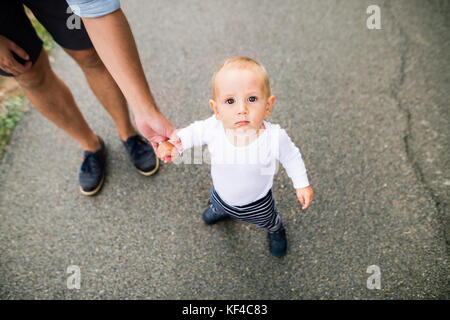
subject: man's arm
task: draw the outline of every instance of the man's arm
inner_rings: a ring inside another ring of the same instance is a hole
[[[119,9],[107,15],[95,18],[82,18],[95,49],[129,102],[134,114],[139,115],[144,114],[149,111],[154,112],[157,108],[147,82],[138,53],[134,38],[126,18],[121,9]]]
[[[73,11],[81,16],[89,36],[100,58],[118,85],[127,100],[134,115],[138,129],[152,144],[156,151],[156,143],[167,140],[176,129],[174,125],[159,112],[144,74],[134,38],[127,20],[120,7],[119,0],[93,0],[89,1],[69,0],[67,1],[71,6]]]

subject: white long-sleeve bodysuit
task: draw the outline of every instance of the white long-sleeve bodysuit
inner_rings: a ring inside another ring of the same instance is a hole
[[[221,121],[216,119],[214,115],[209,118],[201,121],[196,121],[187,127],[178,131],[178,135],[181,139],[183,150],[207,144],[211,157],[211,172],[214,188],[222,199],[230,205],[237,206],[247,205],[265,196],[273,185],[273,178],[276,171],[276,160],[280,161],[293,183],[294,188],[305,187],[309,185],[305,166],[299,150],[290,139],[285,130],[278,125],[264,121],[265,130],[252,142],[246,146],[236,147],[228,139]]]

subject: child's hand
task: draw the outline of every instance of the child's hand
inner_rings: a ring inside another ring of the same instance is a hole
[[[179,156],[179,153],[177,149],[174,145],[167,141],[166,141],[159,143],[157,153],[160,158],[166,163],[171,162]]]
[[[297,197],[300,202],[302,205],[302,210],[306,210],[309,206],[313,199],[314,195],[313,189],[309,186],[308,187],[300,188],[296,189],[296,191]]]

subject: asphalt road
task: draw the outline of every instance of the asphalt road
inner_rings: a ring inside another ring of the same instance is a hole
[[[283,126],[301,150],[315,194],[314,202],[306,212],[301,212],[292,184],[282,168],[275,178],[273,192],[287,231],[289,246],[287,255],[282,260],[270,256],[265,233],[251,225],[232,221],[206,227],[200,219],[209,195],[211,183],[208,163],[163,165],[155,176],[143,177],[135,171],[117,135],[112,121],[89,89],[80,70],[60,48],[54,50],[52,63],[55,71],[69,86],[89,123],[104,139],[109,149],[107,176],[102,192],[97,197],[83,197],[78,190],[77,177],[82,152],[77,144],[32,108],[16,129],[10,147],[0,165],[0,295],[2,299],[425,299],[449,299],[448,270],[450,168],[449,160],[450,42],[450,5],[448,1],[180,1],[143,1],[121,1],[136,38],[146,75],[161,111],[179,127],[209,116],[210,81],[215,68],[227,57],[238,55],[251,56],[263,63],[269,72],[273,92],[277,98],[270,121]],[[375,3],[381,7],[381,30],[368,30],[366,7]],[[79,290],[67,288],[67,269],[71,264],[80,267],[81,285]],[[367,268],[372,265],[380,267],[381,289],[369,289]]]

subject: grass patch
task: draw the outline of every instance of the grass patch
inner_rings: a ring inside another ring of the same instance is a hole
[[[54,41],[52,37],[47,31],[44,27],[36,18],[32,17],[30,19],[34,28],[35,28],[36,32],[43,42],[43,46],[48,55],[49,54],[54,45]]]
[[[10,139],[12,132],[26,110],[25,103],[27,100],[26,96],[23,94],[18,95],[18,96],[7,99],[4,105],[0,110],[0,158],[2,157],[6,149],[6,147]]]

